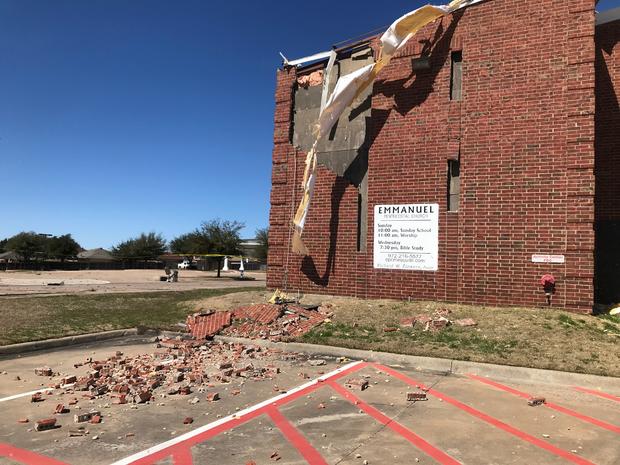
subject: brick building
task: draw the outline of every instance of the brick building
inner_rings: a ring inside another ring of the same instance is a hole
[[[620,228],[620,167],[620,115],[617,96],[620,79],[620,11],[596,15],[594,0],[522,0],[487,0],[433,22],[418,33],[379,75],[371,89],[357,99],[319,146],[319,166],[315,192],[303,237],[311,255],[301,257],[290,252],[291,220],[301,196],[304,161],[321,104],[322,87],[374,60],[378,51],[378,36],[338,48],[335,66],[327,68],[327,58],[302,66],[284,66],[277,75],[267,286],[307,292],[404,299],[420,299],[495,305],[543,305],[547,301],[539,283],[542,274],[553,274],[557,284],[551,305],[588,312],[596,302],[607,303],[620,300],[620,250],[617,239]],[[377,267],[375,206],[438,204],[437,254],[435,267],[430,271]]]

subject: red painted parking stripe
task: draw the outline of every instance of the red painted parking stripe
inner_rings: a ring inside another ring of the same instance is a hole
[[[529,434],[511,426],[499,420],[469,406],[440,392],[430,388],[419,382],[386,366],[377,364],[373,364],[374,367],[412,386],[420,387],[422,389],[427,390],[427,393],[441,399],[445,402],[450,404],[464,411],[469,414],[482,420],[497,428],[502,430],[536,446],[574,463],[581,465],[594,465],[586,459],[554,446]]]
[[[349,391],[332,380],[326,383],[339,393],[347,400],[359,408],[379,422],[398,434],[441,464],[457,465],[461,463],[435,447],[413,432],[394,420],[388,417],[375,408],[366,403]]]
[[[359,370],[369,365],[365,362],[356,362],[349,367],[305,387],[297,390],[271,401],[271,399],[257,405],[266,404],[259,407],[251,407],[247,413],[239,412],[238,416],[227,420],[223,419],[190,432],[184,435],[155,446],[114,463],[113,465],[151,465],[170,456],[177,457],[193,446],[234,428],[268,412],[268,409],[279,407],[307,394],[323,387],[328,380],[335,380]]]
[[[181,448],[175,452],[172,456],[173,461],[174,465],[193,465],[193,456],[190,448]]]
[[[64,462],[59,461],[33,452],[15,447],[9,444],[0,443],[0,457],[6,457],[13,461],[14,461],[28,465],[69,465]]]
[[[327,465],[327,463],[319,453],[295,427],[284,417],[280,411],[275,408],[268,408],[266,412],[275,424],[285,436],[291,445],[293,445],[309,464],[310,465]]]
[[[576,386],[573,386],[574,389],[578,391],[594,395],[610,400],[618,402],[620,402],[620,397],[600,391]]]
[[[620,435],[620,427],[583,414],[551,402],[545,402],[544,406],[565,414],[600,427],[616,433]],[[520,397],[528,399],[532,397],[530,394],[523,392],[497,382],[472,374],[468,374],[467,376],[472,379],[494,387]]]

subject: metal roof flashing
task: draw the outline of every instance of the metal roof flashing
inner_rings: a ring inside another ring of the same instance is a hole
[[[601,12],[597,12],[596,17],[596,26],[619,20],[620,20],[620,7],[619,7]]]
[[[307,64],[307,66],[316,65],[320,62],[327,62],[331,53],[331,49],[327,51],[321,52],[301,58],[293,60],[288,60],[280,51],[280,54],[283,60],[283,67],[290,67],[295,66],[299,68]],[[356,47],[370,42],[374,38],[380,36],[383,31],[379,33],[375,33],[372,30],[373,34],[357,37],[363,37],[363,39],[354,40],[351,44],[346,41],[340,43],[346,45],[339,47],[333,47],[339,54],[343,51],[352,49]],[[464,0],[462,5],[452,12],[470,7],[487,0]],[[374,30],[378,31],[379,29]]]

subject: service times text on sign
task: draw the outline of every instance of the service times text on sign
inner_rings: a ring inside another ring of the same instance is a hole
[[[437,271],[438,267],[438,218],[439,208],[438,204],[408,204],[404,205],[375,205],[374,210],[374,268],[386,269]]]

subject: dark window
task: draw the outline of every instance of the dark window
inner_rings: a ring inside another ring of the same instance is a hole
[[[448,211],[456,212],[459,208],[460,190],[460,160],[448,160]]]
[[[363,199],[361,193],[358,193],[358,203],[357,208],[358,206],[357,217],[357,250],[358,252],[362,251],[363,244],[362,243],[362,226],[363,204]]]
[[[451,71],[450,94],[450,100],[459,101],[462,99],[462,51],[457,51],[451,53]]]

